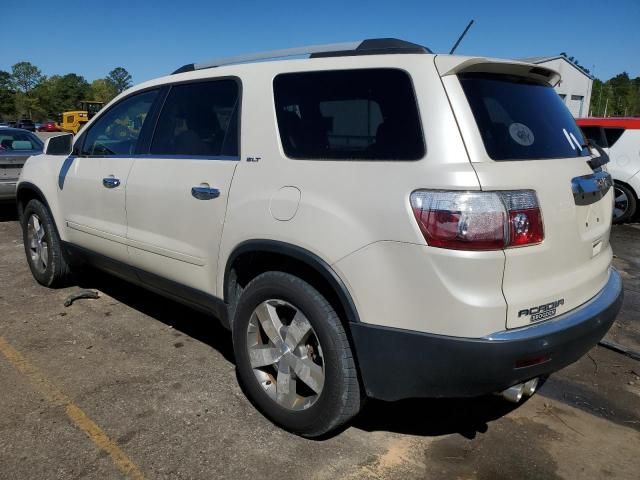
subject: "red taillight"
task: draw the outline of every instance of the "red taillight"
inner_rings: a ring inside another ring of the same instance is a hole
[[[528,209],[510,211],[509,216],[510,220],[509,225],[510,230],[509,241],[509,246],[520,246],[541,243],[544,237],[543,227],[541,215],[539,208],[532,208]]]
[[[442,248],[465,250],[499,250],[508,247],[530,245],[542,242],[544,235],[542,219],[535,192],[529,190],[496,192],[467,192],[418,190],[411,194],[411,206],[423,236],[429,245]]]

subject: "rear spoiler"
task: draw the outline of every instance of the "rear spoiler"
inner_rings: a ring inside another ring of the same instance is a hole
[[[469,73],[473,72],[511,74],[530,78],[545,82],[555,87],[561,79],[561,75],[557,71],[539,65],[516,61],[478,57],[465,57],[438,55],[436,58],[436,66],[441,76],[456,75],[460,73]]]

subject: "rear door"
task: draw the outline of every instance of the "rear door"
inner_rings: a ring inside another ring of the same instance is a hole
[[[489,62],[476,65],[469,72],[462,68],[442,78],[452,101],[470,157],[483,190],[509,190],[530,189],[536,191],[543,218],[545,237],[541,245],[505,249],[505,267],[503,281],[503,291],[508,307],[506,327],[513,328],[548,319],[581,305],[598,293],[608,279],[612,254],[609,242],[613,196],[610,177],[606,172],[594,171],[587,163],[591,158],[583,137],[572,116],[549,83],[556,73],[538,67]]]
[[[143,276],[146,283],[156,283],[157,288],[167,288],[158,284],[158,276],[214,295],[218,253],[232,178],[239,159],[238,141],[239,127],[240,83],[235,77],[172,85],[159,115],[149,152],[137,158],[131,172],[127,191],[128,241],[131,264],[152,275]]]

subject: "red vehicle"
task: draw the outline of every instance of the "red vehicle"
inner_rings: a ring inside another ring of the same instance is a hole
[[[52,121],[47,121],[43,123],[42,123],[38,129],[39,132],[59,132],[61,131],[56,122]]]

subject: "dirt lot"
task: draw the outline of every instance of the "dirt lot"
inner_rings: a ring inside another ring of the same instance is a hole
[[[517,408],[494,396],[473,400],[415,400],[388,404],[372,401],[348,429],[329,439],[314,441],[299,438],[274,427],[253,408],[239,389],[235,375],[230,336],[211,319],[172,302],[102,274],[92,273],[80,279],[81,286],[102,292],[98,300],[80,300],[66,309],[63,300],[79,286],[53,291],[36,285],[25,263],[19,226],[11,206],[0,208],[0,479],[136,478],[291,478],[320,479],[353,478],[464,478],[493,479],[510,478],[600,478],[639,479],[640,464],[640,362],[601,347],[594,348],[586,357],[550,378],[537,395]],[[614,247],[627,290],[624,311],[610,335],[617,342],[640,346],[640,229],[635,225],[614,228]]]

